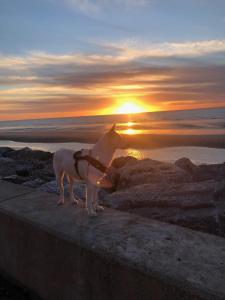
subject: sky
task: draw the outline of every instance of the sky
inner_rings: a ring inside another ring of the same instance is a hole
[[[0,0],[0,120],[8,120],[104,114],[124,112],[130,108],[151,111],[219,107],[225,106],[225,0],[219,0],[62,0]]]

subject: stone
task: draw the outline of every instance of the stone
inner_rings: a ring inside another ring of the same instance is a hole
[[[201,181],[213,179],[213,180],[224,179],[225,177],[225,163],[221,164],[213,164],[209,165],[203,164],[198,166],[195,171],[194,173],[193,180],[197,181]]]
[[[162,162],[150,159],[138,160],[132,157],[120,157],[113,160],[113,166],[105,179],[115,183],[113,188],[99,189],[98,196],[101,204],[105,206],[138,214],[149,218],[158,220],[216,234],[221,236],[225,236],[225,164],[204,165],[196,166],[187,158],[182,158],[173,163]],[[46,155],[44,151],[34,151],[29,148],[25,148],[20,150],[14,150],[10,148],[4,149],[0,148],[0,179],[55,194],[59,193],[53,170],[51,153]],[[74,193],[77,198],[85,199],[85,184],[77,181],[74,185]],[[68,184],[65,176],[65,196],[68,197]]]
[[[15,175],[10,175],[12,176],[8,176],[2,177],[2,180],[17,184],[21,184],[25,182],[26,180],[26,176],[25,178],[21,176]]]
[[[27,147],[8,153],[8,156],[15,159],[33,160],[37,160],[44,161],[51,159],[53,155],[51,152],[47,152],[39,150],[33,150],[28,147]]]
[[[31,171],[24,167],[20,167],[22,168],[19,168],[16,170],[16,174],[19,176],[24,176],[25,177],[29,176],[30,172]]]
[[[192,163],[191,160],[185,157],[183,158],[181,158],[176,161],[175,160],[175,165],[186,171],[191,174],[193,174],[195,171],[197,167],[197,166]]]
[[[12,148],[8,147],[0,147],[0,157],[7,157],[7,154],[14,151]]]
[[[123,156],[121,157],[115,158],[113,161],[111,166],[117,169],[119,169],[125,166],[126,165],[130,164],[134,164],[138,161],[135,157],[131,156]]]
[[[16,165],[16,161],[11,158],[5,157],[0,157],[0,176],[5,177],[3,176],[8,176],[15,175],[16,173],[15,169]]]
[[[27,181],[22,184],[24,186],[32,188],[37,188],[44,184],[45,182],[45,181],[39,178],[35,178],[37,179]]]
[[[149,159],[141,160],[134,164],[125,166],[123,168],[119,169],[120,177],[118,184],[117,189],[122,189],[130,187],[141,184],[150,183],[155,183],[162,184],[168,182],[168,183],[172,182],[177,183],[186,182],[190,182],[192,179],[190,174],[182,169],[173,164],[169,163],[160,162]]]

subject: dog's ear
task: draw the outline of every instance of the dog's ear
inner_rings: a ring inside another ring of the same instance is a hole
[[[115,122],[109,131],[110,133],[115,132],[116,124]]]

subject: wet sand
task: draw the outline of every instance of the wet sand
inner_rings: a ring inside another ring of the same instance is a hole
[[[216,148],[225,148],[225,134],[209,135],[195,135],[197,134],[189,135],[161,134],[143,134],[141,135],[122,135],[124,140],[127,147],[131,147],[139,149],[151,149],[165,147],[188,146],[196,146]],[[103,133],[92,132],[88,133],[81,132],[69,130],[45,130],[31,131],[27,130],[27,131],[10,131],[0,133],[0,140],[9,140],[18,142],[22,142],[51,143],[72,142],[85,143],[95,143],[101,135]]]

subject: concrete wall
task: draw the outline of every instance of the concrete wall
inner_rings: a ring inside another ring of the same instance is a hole
[[[0,181],[0,267],[11,276],[39,294],[43,299],[65,300],[70,299],[124,299],[151,299],[155,300],[162,299],[168,300],[185,299],[225,299],[225,239],[171,225],[145,219],[137,216],[108,209],[95,218],[88,218],[84,210],[73,206],[68,202],[62,207],[56,206],[56,196]]]

